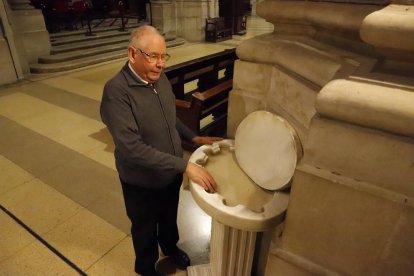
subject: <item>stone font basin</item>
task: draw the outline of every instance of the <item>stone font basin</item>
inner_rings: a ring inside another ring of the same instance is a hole
[[[283,192],[277,192],[266,190],[260,187],[253,182],[240,167],[237,162],[234,151],[234,140],[225,140],[213,145],[205,145],[197,149],[190,158],[190,161],[202,166],[207,169],[217,182],[218,187],[216,193],[209,193],[200,186],[190,181],[190,187],[193,197],[201,208],[208,214],[219,221],[235,228],[250,231],[264,231],[277,225],[282,219],[288,203],[288,194]]]
[[[298,137],[295,131],[285,119],[266,111],[257,111],[250,114],[241,122],[236,131],[235,140],[224,140],[214,144],[201,146],[190,157],[190,161],[204,167],[213,177],[217,183],[216,193],[210,193],[206,191],[199,185],[190,180],[190,189],[197,204],[208,214],[212,217],[212,229],[210,259],[210,263],[207,267],[196,266],[189,269],[189,276],[198,276],[215,275],[220,276],[251,275],[257,232],[262,232],[272,229],[283,221],[289,198],[286,189],[290,184],[297,162],[302,158],[302,148]]]

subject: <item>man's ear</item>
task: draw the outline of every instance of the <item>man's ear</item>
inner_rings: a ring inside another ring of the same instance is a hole
[[[135,63],[135,57],[136,51],[131,47],[129,47],[128,50],[128,58],[131,63]]]

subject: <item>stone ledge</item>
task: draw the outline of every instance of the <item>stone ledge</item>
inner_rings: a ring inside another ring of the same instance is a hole
[[[374,184],[367,182],[356,180],[347,176],[341,175],[303,163],[296,168],[296,169],[301,172],[316,176],[323,179],[331,181],[333,183],[345,186],[352,189],[372,195],[376,197],[379,197],[392,202],[397,203],[403,206],[414,208],[414,198],[408,195],[383,188]]]
[[[336,119],[350,123],[383,130],[398,134],[414,137],[414,92],[394,87],[384,86],[384,83],[372,83],[360,82],[349,80],[334,80],[327,84],[319,93],[316,102],[316,111],[327,117]]]
[[[347,76],[355,71],[359,65],[357,62],[346,59],[337,54],[324,51],[312,46],[301,38],[293,37],[277,37],[271,34],[269,35],[262,35],[242,42],[237,48],[237,55],[241,60],[265,64],[278,65],[300,76],[318,86],[322,87],[333,79]]]
[[[382,8],[381,6],[360,4],[340,3],[315,2],[311,1],[273,1],[267,0],[258,4],[257,9],[257,14],[275,25],[275,31],[278,32],[278,23],[296,25],[298,29],[303,28],[308,32],[310,31],[305,29],[310,27],[314,32],[318,28],[342,33],[357,39],[359,39],[359,29],[365,17],[375,11]]]
[[[414,14],[414,7],[405,5],[396,5],[392,4],[380,10],[368,15],[363,21],[360,32],[361,37],[363,41],[378,48],[400,50],[405,51],[414,52],[414,20],[413,22]],[[407,54],[405,58],[410,57]]]
[[[370,183],[382,189],[399,194],[407,195],[409,197],[414,198],[414,186],[410,184],[414,182],[414,172],[413,168],[414,160],[414,147],[413,140],[404,136],[391,134],[386,132],[363,127],[333,119],[324,118],[316,115],[312,120],[306,143],[304,146],[304,156],[300,164],[307,164],[317,168],[323,169],[339,176],[344,176],[361,182]]]

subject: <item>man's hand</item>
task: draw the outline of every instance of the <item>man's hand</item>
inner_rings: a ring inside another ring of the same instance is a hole
[[[208,171],[203,168],[196,165],[194,163],[188,162],[185,172],[190,179],[201,186],[208,192],[212,193],[216,192],[216,190],[217,186],[215,181],[212,176],[208,173]]]
[[[210,145],[214,143],[215,142],[223,140],[223,138],[219,137],[200,136],[197,136],[192,139],[192,142],[199,144],[208,144]]]

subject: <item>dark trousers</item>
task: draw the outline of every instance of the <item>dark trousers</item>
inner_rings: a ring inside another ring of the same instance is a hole
[[[177,243],[179,239],[177,224],[177,213],[179,198],[180,187],[182,182],[182,177],[180,174],[175,181],[165,188],[161,189],[150,189],[127,184],[121,180],[123,193],[127,214],[131,222],[131,234],[136,257],[135,264],[135,271],[141,274],[154,269],[155,264],[159,257],[158,248],[158,243],[163,253],[167,256],[173,254],[177,249]]]

